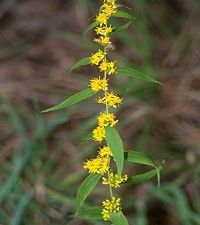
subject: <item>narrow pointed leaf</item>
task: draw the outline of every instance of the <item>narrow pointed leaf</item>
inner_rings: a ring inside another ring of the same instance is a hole
[[[85,208],[81,208],[76,216],[77,217],[82,219],[91,220],[98,220],[102,219],[102,208],[100,207],[83,207]]]
[[[94,95],[95,93],[92,89],[88,88],[88,89],[83,90],[71,96],[65,100],[61,103],[57,105],[43,111],[41,112],[43,113],[56,111],[64,109],[69,107],[77,103],[90,97]]]
[[[114,32],[115,33],[117,33],[125,31],[127,28],[128,30],[128,28],[132,22],[130,22],[126,23],[126,24],[121,26],[115,27]]]
[[[148,157],[145,153],[137,151],[128,151],[130,152],[125,152],[125,160],[135,163],[140,164],[147,165],[155,168],[155,169],[157,173],[158,187],[160,187],[160,170],[158,166]]]
[[[71,66],[70,71],[71,72],[73,70],[82,66],[89,65],[90,63],[90,57],[85,57],[87,58],[83,58],[79,60]]]
[[[80,187],[78,191],[77,198],[76,197],[76,202],[77,208],[80,208],[83,204],[85,200],[97,184],[101,177],[101,175],[97,174],[90,174],[83,182]]]
[[[135,176],[130,177],[127,182],[129,184],[136,184],[144,182],[149,180],[153,177],[157,175],[157,170],[155,169],[152,170],[141,174],[139,174]],[[158,169],[161,170],[161,168]]]
[[[106,140],[107,144],[111,149],[112,153],[116,163],[118,174],[121,175],[123,169],[124,159],[124,151],[123,144],[121,138],[119,134],[114,127],[110,127],[106,129]]]
[[[118,71],[117,69],[118,74],[119,74],[123,76],[128,76],[135,79],[138,79],[147,81],[159,84],[163,84],[158,81],[152,78],[147,75],[146,75],[143,73],[132,68],[124,67],[118,67]]]
[[[87,32],[88,32],[98,26],[99,23],[97,21],[93,21],[95,22],[91,23],[85,31],[83,35],[85,36]]]
[[[124,11],[118,11],[111,16],[116,17],[118,17],[131,20],[135,20],[135,17],[132,15]]]
[[[128,151],[130,152],[125,152],[125,159],[131,162],[132,162],[136,163],[150,166],[155,167],[156,165],[154,163],[145,153],[137,151]]]
[[[112,222],[112,225],[128,225],[128,222],[126,218],[122,212],[118,212],[120,213],[112,213],[110,217],[110,221]]]

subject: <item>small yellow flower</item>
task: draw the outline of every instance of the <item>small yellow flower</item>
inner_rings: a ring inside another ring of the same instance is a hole
[[[106,53],[105,53],[101,50],[97,50],[99,51],[91,55],[93,56],[90,57],[90,61],[92,65],[99,65],[99,64],[105,57]]]
[[[101,113],[99,117],[98,118],[98,125],[101,127],[105,127],[109,126],[112,127],[116,125],[118,121],[119,120],[114,119],[116,118],[114,114],[112,113]]]
[[[106,26],[108,19],[108,15],[102,12],[101,12],[97,15],[96,20],[100,25],[101,27],[104,23]]]
[[[99,156],[96,158],[94,158],[90,160],[88,160],[85,162],[84,163],[84,169],[87,169],[89,173],[91,173],[104,174],[108,172],[109,168],[109,158],[107,157],[99,157]]]
[[[101,35],[106,36],[111,33],[112,33],[113,29],[111,26],[103,26],[101,27],[102,26],[98,27],[95,29],[96,33],[97,34]]]
[[[122,199],[118,198],[113,197],[111,200],[107,199],[104,202],[103,200],[102,207],[103,205],[102,215],[104,220],[106,221],[110,219],[110,214],[112,213],[116,213],[120,211],[121,209],[121,200]]]
[[[98,39],[94,39],[95,41],[101,45],[106,46],[110,44],[111,44],[110,37],[104,36],[99,37]]]
[[[100,142],[104,140],[105,136],[105,131],[104,127],[100,126],[99,126],[93,130],[93,139]]]
[[[103,97],[98,99],[97,102],[101,104],[101,103],[104,104],[108,104],[108,107],[112,107],[116,108],[118,104],[121,104],[122,103],[122,99],[112,92],[111,93],[107,93],[107,95]]]
[[[117,174],[110,173],[108,176],[108,178],[105,178],[104,176],[103,180],[103,184],[106,184],[111,186],[112,187],[116,188],[120,187],[120,184],[128,180],[128,176],[127,175],[121,176],[120,176]]]
[[[114,13],[117,11],[117,6],[114,4],[110,5],[106,3],[104,3],[102,7],[102,12],[104,13],[109,17]]]
[[[105,157],[112,156],[112,154],[111,149],[107,146],[103,146],[105,147],[100,148],[99,155],[101,157]]]
[[[89,85],[93,91],[97,92],[101,90],[105,91],[106,90],[108,89],[108,80],[106,79],[102,79],[99,77],[100,78],[95,78],[90,80],[90,85]]]
[[[103,60],[99,67],[100,71],[103,72],[107,72],[108,74],[109,75],[114,74],[117,70],[117,68],[115,64],[117,63],[115,62],[109,62],[105,60]]]

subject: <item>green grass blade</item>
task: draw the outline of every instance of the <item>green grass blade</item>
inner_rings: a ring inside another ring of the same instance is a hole
[[[11,192],[13,188],[17,183],[19,179],[22,172],[26,166],[30,158],[33,151],[34,151],[35,147],[32,143],[26,143],[20,155],[14,163],[12,172],[5,183],[1,186],[0,191],[0,204],[5,201],[7,197]]]
[[[20,225],[21,223],[22,218],[25,210],[28,205],[32,199],[34,194],[34,192],[32,191],[25,193],[20,200],[17,206],[16,205],[16,210],[13,217],[11,219],[10,225]]]
[[[10,121],[15,128],[17,134],[19,134],[22,139],[27,139],[28,137],[26,127],[25,128],[24,123],[18,113],[13,106],[9,101],[5,95],[0,91],[0,105],[1,103],[6,112]]]
[[[143,73],[132,68],[124,67],[120,66],[117,71],[118,73],[119,74],[123,76],[128,76],[135,79],[138,79],[154,83],[158,84],[162,84],[162,83],[152,78],[151,77],[144,74]]]
[[[76,200],[77,209],[79,209],[83,204],[85,200],[97,184],[101,177],[101,175],[99,174],[90,174],[83,182],[80,187],[78,191],[78,192]]]
[[[50,108],[43,111],[41,112],[43,113],[56,111],[64,109],[69,107],[77,103],[90,97],[94,95],[95,93],[92,89],[88,88],[88,89],[83,90],[71,96],[65,100],[61,103],[55,106]]]
[[[106,129],[106,140],[107,144],[111,149],[112,153],[116,163],[118,174],[121,175],[123,169],[124,161],[124,150],[122,140],[119,134],[114,127],[110,127]]]

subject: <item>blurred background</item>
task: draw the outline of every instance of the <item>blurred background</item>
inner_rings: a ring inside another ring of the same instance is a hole
[[[75,198],[80,182],[87,176],[82,167],[82,161],[95,155],[97,144],[87,138],[96,124],[95,117],[102,108],[91,99],[62,112],[41,114],[40,111],[60,102],[65,98],[86,87],[89,79],[97,73],[90,66],[74,71],[70,76],[68,71],[71,64],[83,57],[89,56],[97,47],[93,41],[94,33],[83,34],[95,15],[101,1],[91,0],[0,0],[0,7],[0,225],[102,225],[107,223],[100,221],[90,222],[74,218]],[[146,152],[159,165],[163,160],[165,161],[161,175],[161,189],[157,188],[156,177],[146,183],[123,187],[120,191],[123,201],[123,209],[131,225],[200,225],[200,112],[200,32],[199,28],[200,16],[200,0],[126,0],[118,2],[129,8],[123,8],[137,18],[124,33],[116,33],[113,41],[116,47],[113,56],[120,64],[129,65],[150,75],[165,85],[159,85],[117,77],[112,80],[112,88],[124,97],[124,103],[117,111],[120,122],[118,128],[123,139],[126,149]],[[102,199],[106,197],[105,188],[99,185],[87,201],[87,205],[101,205]],[[131,164],[126,166],[127,174],[133,175],[150,170],[144,166],[135,166]],[[116,18],[115,25],[123,24],[127,22]]]

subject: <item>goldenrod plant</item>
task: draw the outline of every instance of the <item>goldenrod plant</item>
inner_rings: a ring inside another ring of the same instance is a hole
[[[87,159],[83,164],[83,168],[90,174],[84,181],[79,188],[76,200],[76,216],[89,219],[95,217],[100,218],[106,221],[110,221],[114,225],[127,225],[128,221],[122,212],[122,202],[121,197],[116,195],[116,190],[122,185],[133,184],[145,181],[157,175],[159,184],[161,166],[156,166],[154,162],[144,153],[137,151],[125,151],[123,145],[122,140],[118,132],[115,128],[119,122],[115,113],[115,109],[120,106],[125,99],[119,96],[111,90],[109,81],[111,76],[128,76],[135,79],[140,79],[156,83],[160,83],[159,82],[144,74],[132,68],[120,66],[115,60],[111,60],[108,53],[114,49],[111,38],[117,30],[121,32],[128,27],[135,18],[130,13],[120,10],[122,6],[117,3],[117,0],[104,0],[94,21],[88,28],[86,32],[94,29],[96,34],[94,41],[99,44],[99,49],[90,56],[80,60],[71,67],[71,71],[81,66],[90,65],[97,67],[99,71],[98,75],[90,80],[87,88],[73,95],[61,103],[42,112],[49,112],[63,109],[90,97],[97,94],[96,103],[103,105],[102,110],[97,117],[97,126],[93,129],[92,134],[93,140],[99,143],[99,147],[96,157],[91,159]],[[91,209],[86,207],[84,203],[86,199],[91,192],[100,181],[103,185],[107,186],[109,197],[102,200],[101,207]],[[135,163],[146,165],[153,167],[151,171],[134,176],[128,175],[123,173],[124,164],[125,160]],[[130,21],[121,27],[113,27],[110,21],[111,17],[119,17],[128,20]]]

